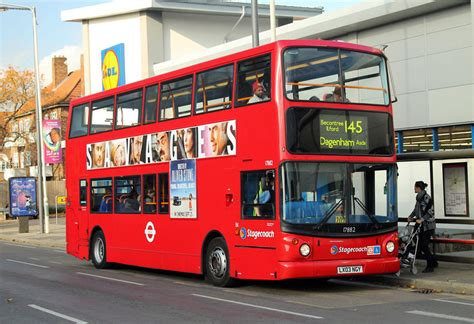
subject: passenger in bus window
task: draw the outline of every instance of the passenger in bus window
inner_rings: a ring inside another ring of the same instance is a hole
[[[138,194],[135,188],[132,188],[132,189],[125,200],[124,205],[124,207],[123,211],[126,212],[136,212],[140,210],[140,204],[138,198]]]
[[[112,196],[111,191],[108,187],[105,194],[102,198],[101,203],[99,209],[100,212],[111,212],[112,210]]]
[[[211,152],[213,156],[223,155],[227,155],[227,146],[228,142],[227,129],[227,122],[221,122],[223,123],[218,123],[211,125],[209,129],[210,133],[210,138]]]
[[[159,156],[160,161],[170,161],[170,148],[169,133],[167,132],[159,132],[157,136],[157,149]]]
[[[146,213],[152,213],[156,212],[156,205],[155,196],[156,196],[154,188],[147,188],[145,192],[144,203],[145,201],[145,206],[144,208]]]
[[[266,93],[266,90],[263,84],[257,81],[255,81],[252,85],[253,95],[248,102],[248,104],[256,103],[266,101],[270,100]]]
[[[100,168],[104,166],[105,148],[105,144],[106,143],[102,142],[100,143],[96,143],[91,145],[93,146],[92,150],[93,168]]]
[[[195,143],[194,128],[188,128],[184,130],[184,132],[183,139],[186,158],[195,158],[196,156],[195,147]]]
[[[125,144],[123,140],[119,140],[117,141],[113,141],[112,146],[111,152],[111,156],[114,166],[120,166],[125,165]]]
[[[349,103],[350,101],[346,98],[344,101],[342,95],[342,91],[340,87],[336,87],[333,92],[331,99],[332,100],[327,99],[327,101],[342,102]]]
[[[143,137],[141,136],[135,136],[133,137],[132,138],[131,150],[130,157],[130,164],[137,164],[141,163],[141,154],[143,141]]]

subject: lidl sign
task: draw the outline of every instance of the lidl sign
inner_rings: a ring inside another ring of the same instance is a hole
[[[101,51],[102,73],[102,85],[103,90],[111,89],[125,84],[125,78],[124,55],[124,45],[125,44],[121,43],[108,48]]]

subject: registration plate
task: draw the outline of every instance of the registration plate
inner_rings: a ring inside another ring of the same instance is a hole
[[[363,267],[361,266],[340,266],[342,267],[337,267],[337,274],[346,274],[359,273],[363,273]]]

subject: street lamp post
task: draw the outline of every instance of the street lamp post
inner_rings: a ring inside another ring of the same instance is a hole
[[[49,214],[48,199],[47,197],[45,169],[43,164],[44,160],[43,157],[44,155],[42,117],[40,80],[38,58],[37,26],[36,11],[35,6],[31,7],[4,3],[0,3],[0,11],[15,10],[29,10],[32,14],[34,45],[34,59],[35,75],[36,97],[36,116],[37,138],[37,161],[38,167],[39,197],[39,213],[41,233],[49,233]]]

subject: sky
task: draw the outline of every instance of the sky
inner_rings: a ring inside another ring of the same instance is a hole
[[[60,17],[61,11],[76,8],[112,1],[113,0],[71,0],[67,1],[51,0],[24,1],[20,0],[0,0],[0,4],[11,4],[29,6],[35,6],[37,14],[38,47],[40,66],[40,72],[45,86],[51,81],[51,57],[61,55],[66,56],[69,72],[80,68],[80,55],[82,51],[82,27],[80,22],[62,22]],[[0,70],[12,66],[21,70],[34,68],[32,20],[32,14],[28,11],[9,10],[0,12]],[[362,1],[360,0],[275,0],[277,5],[288,5],[313,7],[322,6],[328,12],[353,5]],[[269,1],[260,0],[261,5]],[[134,1],[132,0],[117,0],[121,1]]]

